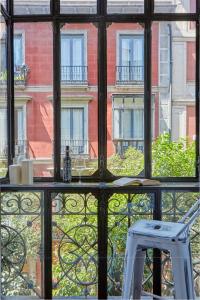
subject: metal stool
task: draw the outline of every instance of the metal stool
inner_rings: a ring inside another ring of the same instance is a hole
[[[191,227],[200,213],[200,198],[189,210],[178,223],[149,220],[141,220],[135,223],[128,231],[124,267],[124,277],[122,298],[123,300],[132,299],[141,299],[143,274],[146,248],[156,248],[169,251],[171,255],[172,263],[172,268],[174,281],[175,299],[195,299],[194,285],[189,236],[189,231]],[[151,295],[155,298],[162,299],[161,297],[147,293],[146,294]]]

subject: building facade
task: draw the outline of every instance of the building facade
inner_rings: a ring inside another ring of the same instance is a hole
[[[53,173],[53,101],[57,101],[53,97],[53,29],[51,23],[42,23],[16,23],[14,29],[14,71],[15,93],[15,153],[18,158],[28,157],[34,160],[34,177],[50,177]],[[98,41],[97,37],[98,31],[95,24],[89,23],[74,24],[65,23],[60,29],[60,42],[61,118],[61,160],[66,145],[70,146],[73,158],[80,155],[85,157],[87,173],[92,174],[97,169],[98,147],[98,64],[97,57]],[[169,132],[173,141],[183,138],[195,142],[195,81],[196,29],[192,22],[187,21],[170,22],[165,21],[152,23],[152,62],[152,97],[152,142],[161,134]],[[107,154],[109,159],[116,153],[122,158],[128,148],[132,147],[143,153],[144,145],[144,24],[130,23],[113,23],[107,25],[107,45],[108,49],[107,64]],[[155,11],[178,12],[194,12],[194,0],[155,1]],[[142,1],[127,1],[109,0],[108,9],[111,13],[124,12],[143,12],[143,6]],[[85,3],[81,1],[61,2],[61,8],[64,12],[77,13],[84,9],[89,13],[95,12],[95,1],[90,0]],[[6,127],[5,108],[2,99],[0,109],[0,156],[3,164],[6,154]],[[1,71],[0,80],[2,87],[5,82],[6,63],[5,58],[5,36],[1,35]],[[26,7],[28,13],[38,11],[39,7],[41,11],[46,11],[45,0]],[[25,6],[22,1],[15,2],[16,13],[24,12]],[[74,166],[73,173],[77,174]]]

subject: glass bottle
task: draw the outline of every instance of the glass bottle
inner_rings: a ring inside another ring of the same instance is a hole
[[[65,156],[63,160],[63,182],[67,182],[67,183],[71,182],[72,177],[71,172],[71,160],[69,146],[66,146],[65,152]]]

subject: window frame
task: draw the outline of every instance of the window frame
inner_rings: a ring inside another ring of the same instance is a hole
[[[114,177],[107,169],[107,121],[106,117],[107,109],[107,34],[106,30],[110,23],[114,22],[119,23],[141,23],[144,27],[144,125],[144,146],[145,150],[144,177],[152,178],[151,171],[152,166],[151,151],[151,118],[152,97],[151,76],[151,70],[152,66],[147,62],[151,61],[151,24],[155,21],[182,21],[195,22],[196,26],[196,83],[195,88],[196,110],[196,175],[193,177],[175,177],[159,178],[163,181],[198,181],[199,135],[199,76],[199,54],[200,50],[199,31],[200,9],[200,2],[196,0],[196,13],[154,13],[154,0],[144,0],[144,13],[136,14],[107,14],[107,1],[97,0],[97,13],[88,15],[84,14],[75,15],[73,14],[60,14],[60,2],[56,1],[50,0],[51,10],[50,14],[44,15],[14,15],[13,5],[13,1],[7,0],[7,13],[3,12],[5,19],[8,15],[11,21],[7,23],[8,41],[8,136],[9,145],[8,160],[9,164],[12,163],[14,155],[14,128],[12,124],[14,117],[14,96],[13,51],[13,25],[18,22],[52,22],[54,30],[54,47],[53,62],[54,78],[53,91],[54,100],[54,130],[54,178],[35,178],[35,180],[44,181],[50,180],[60,181],[60,155],[61,151],[60,138],[61,99],[60,52],[60,26],[67,20],[68,23],[93,23],[98,29],[98,170],[94,175],[89,178],[84,179],[94,181],[95,179],[102,180],[107,180]]]

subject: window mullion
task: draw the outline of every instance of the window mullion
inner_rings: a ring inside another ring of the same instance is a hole
[[[145,177],[149,178],[150,176],[151,178],[151,160],[152,162],[151,155],[151,130],[152,132],[151,125],[151,62],[151,21],[147,20],[145,24],[145,34],[144,32],[145,37],[144,42],[144,67],[145,65],[144,72],[144,161],[144,167]]]
[[[61,101],[60,80],[60,63],[61,65],[60,58],[60,23],[56,21],[54,21],[53,26],[53,68],[54,72],[53,73],[53,108],[54,114],[53,112],[54,120],[54,180],[59,181],[60,179],[60,166],[61,144]]]

